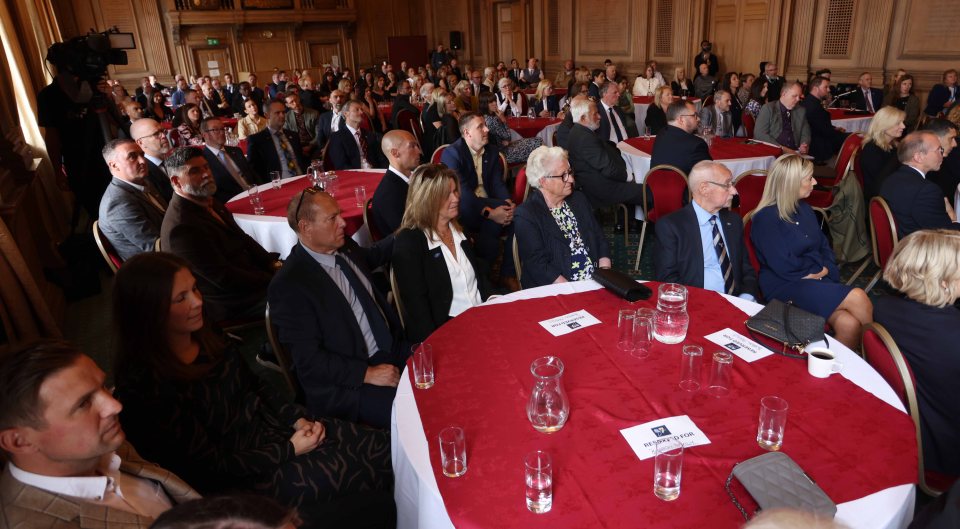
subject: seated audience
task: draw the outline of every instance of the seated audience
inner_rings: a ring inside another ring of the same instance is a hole
[[[244,113],[246,108],[246,102],[252,99],[258,109],[262,109],[263,103],[262,99],[258,98],[256,93],[250,83],[245,81],[240,83],[238,87],[238,92],[232,101],[232,111],[235,113]]]
[[[159,123],[152,119],[142,118],[131,124],[130,135],[142,149],[147,162],[147,179],[167,203],[172,198],[173,192],[165,167],[164,160],[173,152],[165,130]]]
[[[960,476],[960,453],[955,448],[960,445],[960,402],[955,397],[955,384],[960,372],[960,360],[955,353],[960,334],[960,311],[955,304],[960,296],[960,233],[946,230],[922,230],[913,233],[899,242],[885,268],[883,277],[898,295],[881,296],[876,300],[874,313],[876,321],[886,327],[904,355],[915,377],[923,442],[922,450],[925,470],[953,476]]]
[[[320,115],[316,126],[315,139],[315,143],[318,149],[322,149],[326,147],[330,138],[343,124],[344,119],[343,114],[343,106],[349,98],[349,93],[338,89],[330,93],[329,100],[330,112],[326,112]]]
[[[760,265],[759,278],[760,289],[766,299],[793,303],[799,308],[820,315],[833,328],[835,339],[850,348],[855,348],[859,342],[861,326],[872,321],[872,304],[862,289],[849,287],[841,283],[833,251],[811,207],[804,200],[812,191],[816,182],[813,176],[813,163],[796,155],[783,155],[775,161],[769,171],[762,197],[752,221],[751,239]],[[787,87],[784,92],[800,89]]]
[[[508,163],[524,163],[532,151],[543,144],[542,138],[536,137],[513,140],[513,132],[507,124],[507,117],[499,110],[494,93],[483,93],[480,98],[480,112],[489,131],[489,141],[498,144]],[[547,83],[550,81],[543,81],[540,83]]]
[[[620,94],[620,87],[614,80],[604,82],[600,89],[600,99],[597,105],[600,120],[597,132],[598,137],[614,144],[614,145],[632,136],[626,126],[626,117],[623,111],[618,105]],[[638,136],[634,132],[633,137]]]
[[[958,86],[958,74],[956,69],[949,69],[944,72],[942,78],[942,83],[933,86],[927,98],[927,105],[925,109],[925,114],[931,117],[937,117],[941,114],[947,114],[955,104],[960,94],[960,86]]]
[[[393,238],[386,239],[370,248],[361,248],[345,234],[345,223],[336,199],[312,187],[293,196],[287,210],[287,222],[297,234],[299,241],[292,249],[282,268],[269,286],[271,321],[277,327],[279,341],[292,357],[296,376],[304,392],[307,409],[312,416],[333,417],[386,429],[390,427],[391,408],[401,370],[409,356],[410,344],[403,336],[403,329],[394,309],[373,283],[370,270],[386,264],[392,251]]]
[[[957,149],[957,141],[958,129],[957,125],[943,118],[939,118],[928,121],[921,129],[934,134],[939,138],[943,156],[943,161],[939,169],[932,170],[926,174],[926,178],[940,186],[944,196],[950,204],[954,204],[960,182],[960,149]]]
[[[653,66],[647,64],[643,74],[637,76],[632,88],[632,95],[637,97],[652,96],[659,87],[664,85],[662,79],[656,76]]]
[[[148,117],[160,121],[165,121],[172,120],[174,114],[170,107],[166,106],[166,96],[161,91],[155,91],[147,107],[144,108],[144,117]]]
[[[768,100],[767,98],[768,84],[767,80],[756,79],[750,90],[748,101],[744,107],[745,112],[749,113],[756,119],[758,116],[762,107],[767,104]]]
[[[381,143],[382,150],[388,162],[388,169],[372,196],[373,207],[370,212],[372,225],[382,237],[396,232],[400,226],[406,205],[410,177],[413,171],[420,163],[421,152],[419,144],[414,135],[404,130],[392,130],[385,135]]]
[[[675,96],[683,98],[693,97],[693,83],[685,77],[685,70],[681,67],[677,67],[675,70],[675,79],[671,83],[671,88]]]
[[[522,71],[520,75],[520,84],[524,87],[533,86],[535,85],[544,79],[544,74],[538,65],[538,59],[532,57],[528,59],[527,68]]]
[[[232,214],[218,201],[213,198],[216,193],[216,184],[202,149],[198,147],[181,147],[165,161],[175,193],[168,206],[161,228],[161,247],[166,251],[177,255],[187,261],[198,278],[198,286],[206,301],[211,322],[262,318],[265,306],[266,288],[278,266],[277,255],[268,253],[236,224]]]
[[[666,216],[655,223],[657,249],[653,255],[657,281],[674,282],[736,296],[754,301],[758,296],[757,276],[751,265],[744,238],[741,216],[729,210],[733,198],[737,193],[730,170],[719,162],[701,161],[694,166],[689,175],[688,183],[693,199],[681,209]]]
[[[244,117],[240,118],[237,123],[237,133],[238,139],[242,140],[265,129],[268,124],[267,119],[260,115],[259,107],[254,99],[248,98],[244,104]]]
[[[761,79],[767,83],[768,87],[767,99],[770,101],[779,100],[782,90],[786,88],[784,78],[778,75],[778,67],[776,63],[768,61],[761,63]]]
[[[426,83],[421,88],[421,97],[425,103],[420,116],[420,120],[422,128],[421,143],[424,153],[424,157],[429,161],[434,151],[440,146],[436,144],[437,124],[440,120],[440,118],[434,98],[434,96],[445,92],[441,89],[437,89],[433,83]]]
[[[741,101],[740,95],[741,84],[741,80],[739,76],[736,72],[728,72],[723,76],[720,89],[729,93],[731,97],[730,110],[732,121],[733,136],[742,136],[741,125],[742,127],[742,116],[744,109],[745,100]],[[748,97],[749,93],[744,94]]]
[[[897,146],[905,129],[904,119],[905,115],[903,111],[891,106],[887,106],[880,109],[873,118],[864,139],[860,152],[860,163],[863,175],[864,198],[868,201],[873,197],[878,195],[885,179],[899,167],[900,163],[897,157]]]
[[[284,102],[287,109],[285,119],[284,128],[296,134],[299,139],[303,157],[309,159],[316,148],[315,135],[320,114],[314,109],[305,107],[301,101],[299,93],[289,90],[283,97]]]
[[[271,171],[280,171],[282,179],[304,174],[308,165],[307,160],[302,156],[303,150],[297,134],[284,128],[286,117],[286,109],[284,103],[277,101],[272,101],[268,106],[267,127],[258,133],[248,136],[247,159],[256,172],[260,181],[269,181]]]
[[[619,96],[616,105],[620,110],[623,118],[628,137],[636,137],[640,135],[636,121],[636,108],[628,84],[626,77],[620,76],[615,79],[619,89]]]
[[[564,88],[573,82],[577,71],[573,60],[568,59],[564,61],[564,67],[558,72],[554,81],[555,87]]]
[[[220,118],[206,118],[201,124],[205,145],[203,149],[203,154],[213,175],[217,190],[214,196],[220,202],[225,203],[251,186],[265,183],[259,176],[244,156],[241,148],[226,145],[226,131],[223,122]]]
[[[554,86],[552,81],[548,80],[542,80],[537,86],[534,98],[534,112],[537,117],[561,117],[561,108],[559,104],[559,97],[554,94]],[[480,110],[482,113],[482,106]]]
[[[141,255],[124,264],[118,273],[113,292],[118,343],[116,365],[117,396],[124,406],[120,419],[144,456],[171,468],[205,495],[241,490],[267,495],[298,509],[307,521],[319,523],[309,515],[313,507],[338,497],[390,489],[392,482],[388,433],[340,420],[309,415],[301,405],[288,402],[272,384],[253,373],[240,353],[237,341],[219,336],[204,319],[204,300],[187,262],[171,254],[160,252]],[[357,509],[353,516],[362,517],[371,509]]]
[[[521,117],[524,115],[523,110],[523,106],[525,96],[519,91],[515,91],[515,85],[510,79],[501,79],[498,83],[498,92],[495,93],[499,110],[505,115],[509,117]]]
[[[788,82],[779,93],[779,97],[764,105],[761,109],[757,118],[754,135],[755,139],[780,147],[784,153],[795,154],[808,154],[811,137],[810,126],[806,118],[806,111],[803,107],[798,105],[801,95],[801,84],[794,82]]]
[[[927,179],[927,174],[940,168],[942,164],[944,150],[937,135],[930,132],[918,131],[907,135],[900,143],[897,152],[898,159],[902,165],[885,179],[880,189],[880,195],[887,201],[896,222],[898,235],[902,238],[917,230],[942,228],[960,230],[960,226],[950,200],[945,197],[940,187],[934,182]]]
[[[822,77],[816,77],[809,83],[808,92],[800,104],[805,111],[805,116],[810,132],[810,140],[809,153],[816,161],[824,162],[836,156],[848,135],[845,131],[833,126],[829,112],[823,107],[823,99],[829,96],[829,81]]]
[[[460,137],[459,126],[458,127],[460,112],[456,109],[455,96],[451,93],[442,92],[434,94],[434,105],[438,118],[434,125],[436,128],[434,139],[434,144],[438,148],[441,146],[450,144],[456,141]]]
[[[177,476],[153,463],[143,460],[126,440],[118,416],[123,406],[110,394],[104,373],[92,359],[67,343],[48,340],[10,347],[0,355],[0,452],[7,462],[0,476],[0,519],[4,528],[35,527],[78,528],[93,526],[147,529],[155,518],[175,504],[199,498],[199,494]]]
[[[903,120],[907,130],[912,131],[916,129],[920,115],[920,102],[918,97],[914,93],[913,86],[914,80],[912,76],[908,74],[904,74],[897,83],[894,90],[891,90],[888,94],[885,104],[893,106],[900,110],[905,112],[906,116]]]
[[[736,131],[732,109],[732,98],[730,93],[724,90],[718,90],[714,95],[713,104],[702,108],[699,114],[699,118],[704,130],[723,138],[733,137]]]
[[[405,111],[410,112],[415,119],[419,120],[420,114],[420,110],[410,102],[410,83],[404,79],[398,83],[398,87],[396,95],[393,100],[392,113],[390,119],[391,129],[397,129],[401,127],[398,118],[401,111]]]
[[[396,237],[392,259],[392,270],[396,275],[407,337],[413,342],[421,342],[448,320],[485,301],[491,294],[491,287],[485,265],[476,256],[472,245],[460,228],[458,223],[460,196],[458,176],[454,171],[442,165],[426,164],[417,168],[411,176],[406,209],[400,229]]]
[[[704,99],[712,95],[716,88],[717,83],[716,78],[707,72],[708,66],[706,63],[701,63],[698,69],[698,74],[693,81],[693,96],[697,98]]]
[[[666,111],[673,101],[673,92],[670,86],[665,86],[658,87],[654,94],[654,100],[647,109],[647,113],[644,122],[646,129],[646,134],[656,136],[667,127]]]
[[[132,140],[110,140],[102,150],[103,157],[113,177],[101,199],[99,213],[99,229],[114,248],[121,259],[126,260],[138,253],[152,251],[159,235],[167,202],[153,186],[147,177],[147,162],[140,147]]]
[[[712,160],[707,144],[703,139],[695,135],[700,120],[693,102],[681,100],[671,104],[667,109],[668,126],[658,135],[654,144],[651,160],[651,168],[660,165],[673,165],[688,175],[695,164],[703,160]]]
[[[383,156],[378,135],[372,131],[360,128],[364,113],[359,102],[352,100],[345,103],[343,113],[345,120],[339,130],[332,135],[327,149],[327,155],[335,170],[385,168],[387,163]]]
[[[747,103],[750,99],[751,90],[756,82],[757,78],[754,74],[749,73],[745,73],[740,77],[741,85],[739,90],[738,90],[736,95],[744,109]]]
[[[868,72],[863,72],[858,79],[858,85],[855,92],[851,95],[852,105],[854,108],[874,113],[880,109],[883,103],[883,90],[871,87],[872,81],[872,75]]]
[[[600,97],[600,88],[606,81],[606,72],[602,69],[594,69],[589,73],[588,95],[594,102],[599,101]]]
[[[568,102],[565,107],[565,114],[562,122],[557,126],[556,133],[556,145],[566,149],[568,146],[567,140],[569,133],[572,129],[574,124],[572,113],[572,108],[575,101],[580,100],[589,100],[589,97],[585,94],[578,94],[568,100]]]
[[[601,227],[594,216],[590,203],[584,195],[574,190],[575,179],[565,151],[558,147],[540,147],[531,154],[526,167],[528,183],[532,187],[527,200],[519,206],[516,216],[516,234],[522,269],[522,283],[527,288],[562,282],[590,279],[596,268],[611,268],[609,245]]]
[[[712,44],[707,40],[703,40],[701,43],[701,51],[694,57],[694,66],[698,71],[700,76],[709,74],[709,76],[714,77],[719,73],[719,59],[716,55],[712,53]],[[700,67],[706,64],[707,70],[705,71]]]
[[[202,119],[200,108],[196,105],[192,103],[186,103],[177,109],[171,126],[176,130],[179,138],[176,146],[193,145],[203,145],[203,140],[200,128],[200,123]]]
[[[477,98],[474,94],[471,86],[469,82],[464,80],[457,83],[453,89],[455,109],[458,113],[467,112],[477,112]]]

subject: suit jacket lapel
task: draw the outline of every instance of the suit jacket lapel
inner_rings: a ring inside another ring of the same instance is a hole
[[[704,267],[705,257],[703,253],[703,246],[698,218],[691,202],[683,208],[684,213],[687,217],[687,221],[682,223],[685,231],[684,239],[690,243],[691,248],[688,249],[690,258],[689,260],[693,265],[694,275],[696,280],[695,285],[701,288],[704,286]]]

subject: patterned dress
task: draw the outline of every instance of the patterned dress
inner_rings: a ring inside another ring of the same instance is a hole
[[[581,237],[577,220],[570,206],[564,201],[559,207],[549,209],[559,228],[569,243],[571,254],[571,275],[568,279],[575,281],[588,279],[592,277],[594,270],[594,264],[589,256],[589,250]]]
[[[130,441],[144,458],[171,470],[204,495],[238,491],[255,492],[273,497],[288,505],[307,508],[340,497],[364,492],[391,490],[392,480],[389,433],[334,419],[321,419],[327,436],[315,450],[298,456],[289,440],[294,432],[292,425],[307,413],[301,406],[286,402],[274,388],[252,372],[234,348],[229,348],[207,373],[194,380],[168,380],[146,373],[141,376],[119,374],[116,395],[123,405],[121,421]],[[201,353],[195,363],[210,362],[210,357]]]
[[[485,121],[490,133],[490,141],[498,144],[508,163],[521,163],[526,161],[532,151],[543,145],[542,139],[537,137],[531,138],[522,138],[518,140],[512,141],[511,131],[509,127],[495,116],[491,115],[485,115]],[[505,141],[511,142],[504,147],[501,143]]]

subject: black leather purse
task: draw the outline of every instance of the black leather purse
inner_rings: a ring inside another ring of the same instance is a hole
[[[791,303],[787,303],[777,300],[771,300],[762,310],[752,317],[746,320],[745,324],[752,338],[768,349],[776,353],[795,358],[804,358],[804,350],[806,346],[813,342],[827,339],[824,333],[825,320],[820,316],[801,309]],[[764,340],[758,339],[757,334],[782,345],[779,350],[766,344]],[[789,350],[796,351],[792,354]]]
[[[648,299],[652,294],[651,290],[631,277],[621,272],[611,269],[607,269],[595,268],[592,279],[617,296],[630,302]]]

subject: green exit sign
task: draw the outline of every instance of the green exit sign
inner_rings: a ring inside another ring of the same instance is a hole
[[[220,43],[219,39],[215,38],[207,38],[207,44],[211,46],[219,45]]]

